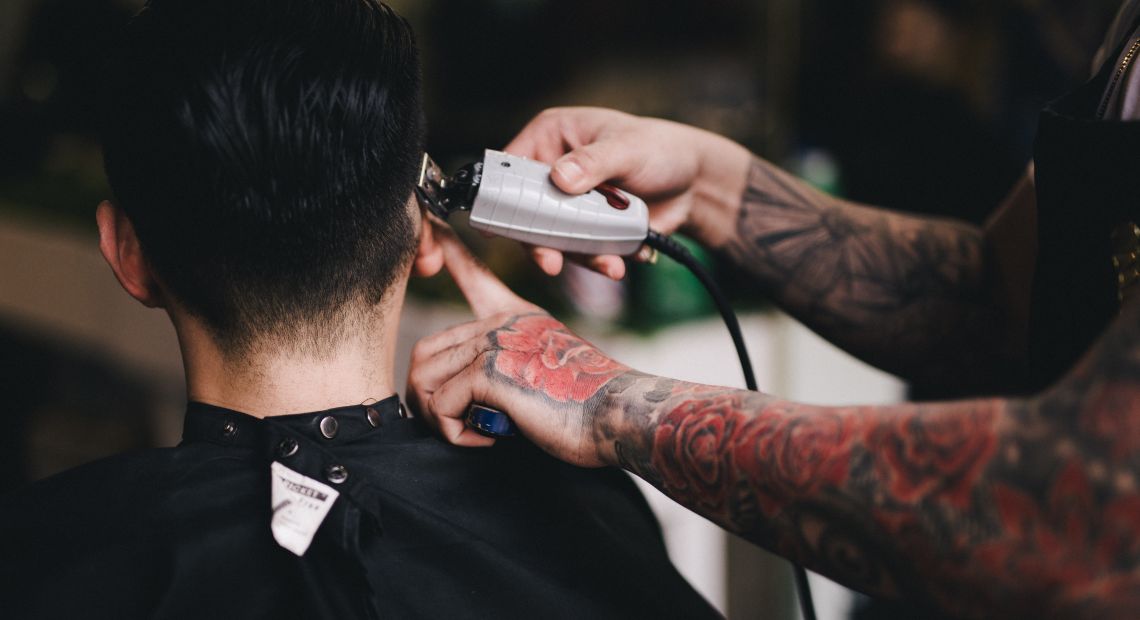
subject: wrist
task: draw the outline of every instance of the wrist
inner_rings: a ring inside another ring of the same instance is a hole
[[[610,381],[605,387],[601,398],[597,400],[592,416],[598,456],[607,465],[631,469],[629,461],[631,450],[638,450],[647,430],[649,413],[641,403],[647,384],[652,384],[655,377],[631,369]]]
[[[719,248],[729,241],[734,234],[744,192],[746,188],[753,155],[741,145],[721,136],[701,130],[702,138],[698,143],[698,172],[692,188],[693,201],[688,220],[682,231],[711,248]]]
[[[690,383],[631,370],[607,384],[605,393],[595,413],[595,435],[603,445],[598,446],[600,457],[608,465],[621,467],[651,482],[656,479],[651,464],[654,438],[658,422],[675,404],[681,395],[698,386]]]
[[[621,466],[620,447],[623,441],[624,426],[623,413],[627,396],[625,393],[629,385],[636,380],[634,371],[627,372],[611,380],[604,386],[601,398],[595,400],[594,411],[586,414],[588,419],[593,420],[592,433],[596,443],[595,448],[599,459],[607,466]]]

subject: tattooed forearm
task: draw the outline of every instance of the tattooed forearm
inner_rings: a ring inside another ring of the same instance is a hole
[[[882,596],[908,598],[953,616],[1133,618],[1140,602],[1140,311],[1134,311],[1117,326],[1088,360],[1060,385],[1038,398],[881,407],[826,408],[796,404],[765,395],[640,376],[614,388],[607,403],[608,416],[624,425],[619,448],[621,463],[685,505],[753,541],[853,587]]]
[[[748,188],[743,196],[735,236],[723,250],[736,262],[751,271],[777,303],[825,337],[871,363],[917,382],[985,388],[1014,367],[1006,351],[1003,318],[992,300],[983,232],[975,227],[953,221],[916,217],[855,205],[823,194],[757,157],[750,172]]]

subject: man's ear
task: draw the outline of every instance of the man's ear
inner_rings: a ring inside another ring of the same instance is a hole
[[[416,275],[422,277],[431,277],[439,273],[443,266],[444,262],[443,250],[434,237],[434,231],[428,215],[421,213],[420,224],[422,228],[414,262],[413,270]]]
[[[153,273],[143,255],[140,244],[132,224],[123,212],[107,200],[98,205],[96,216],[99,231],[101,252],[122,287],[133,297],[148,307],[163,307],[161,290]]]

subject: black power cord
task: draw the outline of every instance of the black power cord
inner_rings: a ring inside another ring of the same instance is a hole
[[[689,250],[669,236],[651,230],[646,240],[647,245],[671,258],[688,269],[703,285],[713,300],[724,321],[733,341],[741,366],[747,388],[752,391],[759,391],[758,386],[737,318],[729,302],[712,277]],[[815,612],[806,570],[801,566],[793,564],[794,578],[803,620],[816,620]]]

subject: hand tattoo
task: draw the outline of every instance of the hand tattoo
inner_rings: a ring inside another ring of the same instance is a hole
[[[951,221],[916,217],[856,205],[822,194],[763,160],[755,158],[741,207],[735,236],[724,249],[731,259],[757,276],[762,287],[788,312],[828,339],[869,362],[918,383],[986,389],[1001,381],[1011,383],[1012,354],[1004,350],[1003,317],[992,300],[983,235],[979,228]]]
[[[628,368],[605,356],[592,345],[569,331],[564,325],[548,315],[532,314],[514,317],[501,327],[491,332],[489,337],[493,352],[489,371],[492,376],[557,403],[584,403],[595,397],[604,385],[614,378],[626,372]]]
[[[608,403],[626,423],[619,450],[625,465],[685,505],[753,541],[853,587],[876,595],[907,598],[955,617],[1133,617],[1140,606],[1140,306],[1124,316],[1090,357],[1061,384],[1037,398],[1022,400],[993,399],[940,404],[834,408],[796,404],[765,395],[640,376]]]

